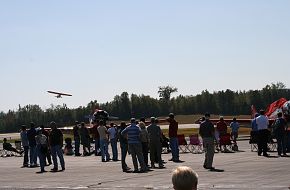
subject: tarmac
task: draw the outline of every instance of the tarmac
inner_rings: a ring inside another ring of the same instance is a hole
[[[104,189],[129,190],[158,189],[173,189],[171,181],[171,176],[172,170],[178,166],[185,165],[194,169],[199,175],[198,189],[236,189],[281,190],[290,189],[290,157],[277,157],[277,152],[270,152],[271,157],[258,156],[256,152],[251,152],[249,144],[247,140],[238,142],[239,148],[239,152],[229,153],[216,153],[214,159],[214,166],[218,169],[224,170],[224,172],[213,172],[203,168],[204,154],[180,153],[180,158],[184,163],[176,163],[168,161],[171,157],[171,153],[166,154],[162,154],[162,158],[165,162],[165,169],[155,169],[146,173],[124,173],[121,169],[121,161],[115,162],[112,161],[103,163],[100,156],[87,156],[85,157],[65,156],[66,167],[66,171],[56,173],[48,172],[40,174],[35,174],[41,168],[21,168],[23,157],[0,157],[0,189]],[[126,161],[129,167],[133,168],[131,157],[132,156],[128,155]],[[47,166],[45,170],[49,171],[53,166]]]

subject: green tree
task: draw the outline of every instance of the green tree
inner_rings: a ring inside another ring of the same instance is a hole
[[[160,98],[166,101],[169,101],[171,97],[171,94],[175,92],[177,92],[178,89],[174,87],[167,85],[169,86],[159,86],[159,91],[158,89],[159,96]]]

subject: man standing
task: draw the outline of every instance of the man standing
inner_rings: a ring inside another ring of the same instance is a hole
[[[286,138],[287,128],[287,124],[286,120],[282,117],[282,113],[280,111],[277,116],[279,117],[275,120],[274,127],[273,131],[275,136],[277,140],[277,146],[278,156],[282,156],[282,152],[283,154],[283,156],[287,156],[286,151]]]
[[[258,131],[258,154],[260,157],[263,151],[263,156],[269,157],[268,156],[270,155],[267,152],[267,145],[269,132],[268,130],[269,120],[268,122],[268,117],[264,115],[265,113],[265,111],[264,110],[260,110],[260,116],[257,117],[256,120]]]
[[[85,123],[83,122],[81,122],[80,135],[81,143],[83,146],[83,156],[89,156],[90,154],[90,138],[89,131],[85,125]]]
[[[120,126],[119,137],[121,152],[121,156],[122,168],[123,172],[128,172],[131,168],[128,167],[126,163],[126,157],[128,150],[128,143],[127,136],[125,136],[121,135],[122,131],[126,128],[126,126],[125,122],[121,122]]]
[[[79,126],[79,122],[77,121],[75,121],[75,126],[73,127],[73,131],[75,146],[75,156],[81,156],[80,151],[80,141]]]
[[[108,162],[110,160],[110,156],[108,152],[108,132],[106,126],[103,125],[105,124],[103,120],[100,120],[99,125],[99,127],[97,128],[100,138],[99,137],[100,142],[100,146],[102,159],[102,162]]]
[[[100,152],[100,145],[99,134],[97,129],[99,125],[99,120],[95,120],[91,123],[93,124],[92,133],[93,138],[95,142],[95,156],[99,156],[98,155]]]
[[[238,137],[239,123],[237,122],[235,117],[234,117],[232,122],[230,123],[230,127],[232,131],[231,132],[231,136],[235,145],[237,145],[237,142],[236,141]]]
[[[172,154],[172,158],[168,161],[179,162],[180,162],[179,157],[179,149],[177,133],[178,129],[178,123],[174,118],[174,114],[170,112],[169,117],[167,120],[169,123],[169,135],[171,150]]]
[[[148,146],[149,140],[148,131],[147,131],[145,123],[145,118],[141,118],[138,126],[140,127],[141,131],[140,135],[140,139],[142,144],[142,150],[145,164],[148,166],[148,150],[149,144]]]
[[[24,155],[23,166],[21,167],[28,167],[28,161],[29,161],[28,157],[29,143],[27,135],[26,127],[27,126],[23,125],[21,127],[21,133],[20,133],[22,145],[24,149]]]
[[[216,129],[218,133],[218,135],[219,141],[222,137],[223,136],[227,134],[227,123],[224,121],[223,116],[220,116],[220,120],[216,123]],[[226,146],[227,145],[224,145],[224,149],[225,153],[227,151]],[[222,148],[219,142],[219,147],[221,152],[222,150]]]
[[[30,163],[30,167],[37,167],[37,160],[36,143],[35,137],[36,135],[35,125],[32,121],[30,124],[30,128],[27,132],[28,142],[29,140],[29,147]]]
[[[151,117],[151,123],[147,128],[147,129],[149,136],[150,158],[151,164],[151,168],[155,168],[155,160],[157,160],[159,165],[159,169],[164,168],[164,166],[162,162],[161,155],[161,148],[162,150],[161,141],[161,132],[162,134],[160,127],[156,125],[155,118],[153,117]],[[157,156],[157,158],[154,157]]]
[[[221,136],[227,134],[227,124],[224,120],[223,116],[220,116],[220,119],[216,124],[217,131],[219,132],[219,136]]]
[[[111,145],[112,151],[112,157],[113,161],[118,161],[118,156],[117,141],[117,130],[115,126],[114,127],[114,123],[112,123],[111,122],[110,127],[108,130],[109,137]]]
[[[63,135],[60,129],[57,129],[56,123],[52,121],[50,124],[51,130],[49,137],[49,142],[51,149],[51,151],[53,162],[54,167],[50,170],[53,172],[57,172],[58,171],[58,167],[57,156],[58,156],[60,161],[61,167],[62,169],[59,171],[64,171],[65,169],[65,163],[64,161],[62,148],[63,144]]]
[[[145,164],[142,152],[142,147],[140,139],[140,135],[141,129],[136,125],[136,121],[135,118],[131,118],[131,125],[124,129],[121,133],[121,135],[125,136],[127,134],[128,139],[129,151],[131,154],[134,167],[134,171],[132,172],[136,173],[140,172],[142,173],[147,171],[147,167]],[[138,166],[137,157],[141,168],[139,172],[138,168]]]
[[[214,130],[215,132],[214,126],[210,120],[209,121],[210,115],[211,114],[207,113],[205,115],[205,121],[204,121],[200,124],[199,133],[203,140],[203,144],[205,152],[205,158],[203,166],[206,169],[214,170],[215,168],[211,165],[213,164],[214,150],[214,140],[215,136],[214,135]]]
[[[52,163],[51,156],[51,152],[49,148],[48,146],[48,148],[45,156],[48,162],[48,164],[46,163],[45,165],[51,165]],[[46,136],[46,142],[47,140],[46,145],[48,145],[49,132],[46,130],[45,131],[44,125],[42,125],[40,127],[41,129],[41,133]]]

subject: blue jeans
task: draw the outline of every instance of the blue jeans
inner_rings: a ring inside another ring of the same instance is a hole
[[[108,140],[106,139],[100,139],[100,145],[102,160],[106,160],[108,161],[110,160],[110,156],[108,152]]]
[[[286,135],[282,134],[280,134],[276,136],[277,142],[277,147],[278,145],[277,150],[279,155],[281,155],[281,153],[286,154]]]
[[[37,165],[37,156],[36,145],[34,146],[30,146],[29,149],[30,163],[31,166]]]
[[[172,160],[175,161],[179,160],[179,151],[178,138],[176,137],[171,137],[170,140],[170,146],[172,153]]]
[[[123,142],[120,142],[121,154],[122,169],[125,170],[126,170],[128,166],[127,167],[126,161],[126,157],[128,150],[128,144]]]
[[[97,155],[100,149],[100,142],[99,138],[95,138],[95,155]]]
[[[57,155],[59,158],[62,169],[65,169],[65,164],[63,156],[63,153],[61,145],[53,145],[55,146],[51,146],[51,151],[54,167],[54,169],[58,169]]]
[[[113,156],[113,160],[118,160],[118,155],[117,144],[117,140],[118,139],[114,138],[110,140],[111,144],[112,152]]]
[[[134,166],[134,171],[137,171],[138,169],[138,164],[137,159],[138,159],[140,167],[141,167],[141,170],[146,170],[147,166],[145,164],[143,155],[142,150],[142,145],[141,143],[138,143],[134,144],[129,144],[129,151],[132,157],[132,161]]]
[[[41,146],[39,143],[36,147],[37,154],[39,158],[40,165],[41,171],[44,171],[45,164],[45,160],[46,154],[42,152],[41,151]]]
[[[75,143],[75,155],[81,154],[80,153],[80,139],[78,138],[76,138],[74,139]]]
[[[24,150],[24,155],[23,166],[28,166],[28,162],[29,160],[28,156],[29,146],[23,146]]]

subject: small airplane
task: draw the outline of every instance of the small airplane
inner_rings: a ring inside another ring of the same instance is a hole
[[[84,119],[88,119],[89,121],[89,125],[86,125],[90,132],[91,134],[92,125],[91,125],[93,121],[98,120],[102,120],[106,122],[109,121],[116,120],[120,119],[118,117],[110,116],[107,111],[99,109],[95,109],[93,114],[92,115],[88,115],[84,116]],[[71,134],[73,131],[73,126],[68,126],[70,127],[61,127],[59,128],[63,133],[67,134]],[[48,127],[47,130],[50,130]],[[62,92],[61,94],[63,94]]]
[[[63,93],[52,91],[47,91],[47,92],[52,94],[56,94],[56,96],[54,97],[58,98],[62,98],[62,96],[73,96],[71,94]]]
[[[119,118],[114,116],[110,116],[107,111],[99,109],[95,109],[95,113],[94,111],[92,119],[93,118],[95,120],[105,120],[103,121],[112,120],[118,120]]]
[[[98,109],[98,108],[93,111],[93,114],[84,116],[84,118],[89,120],[89,125],[86,125],[90,132],[91,134],[91,130],[93,126],[91,125],[93,121],[100,120],[106,121],[104,122],[106,123],[108,121],[119,120],[119,118],[114,116],[110,116],[108,112],[104,110]],[[67,134],[71,134],[73,131],[73,126],[69,126],[71,127],[64,127],[58,128],[63,132]],[[159,124],[160,123],[163,123],[167,121],[167,119],[158,119]],[[146,120],[145,123],[147,125],[151,123],[151,121],[150,120]],[[129,126],[130,124],[131,123],[126,123],[126,126]],[[49,127],[48,130],[50,130]]]
[[[277,117],[278,112],[282,112],[284,117],[288,123],[290,120],[290,100],[288,101],[284,98],[280,98],[279,100],[275,101],[269,105],[265,111],[265,115],[269,118],[269,125],[270,125],[274,122]],[[252,104],[251,109],[251,118],[245,119],[238,119],[237,117],[237,122],[238,122],[246,127],[250,127],[251,122],[257,112],[255,107]],[[213,119],[209,119],[215,124],[221,119],[215,118]],[[228,123],[232,122],[232,119],[225,119],[224,117],[224,121],[227,123]],[[201,122],[201,118],[200,118],[193,123],[197,124],[200,124]]]

